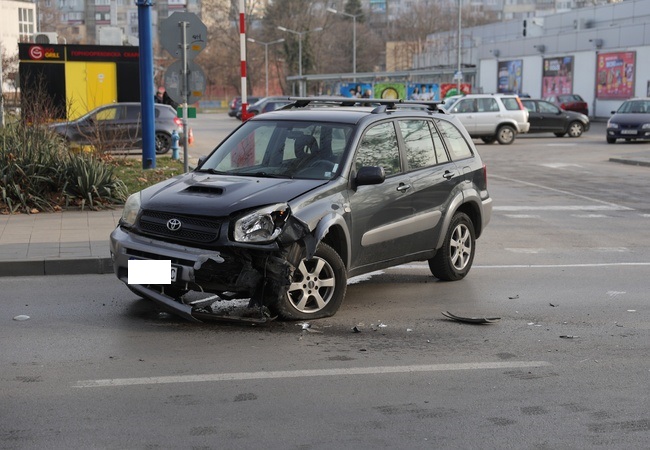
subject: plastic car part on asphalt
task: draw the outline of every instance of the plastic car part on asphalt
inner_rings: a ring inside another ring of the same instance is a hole
[[[446,317],[453,320],[466,323],[477,324],[489,324],[497,322],[500,320],[500,317],[468,317],[458,316],[451,313],[447,311],[441,313]]]

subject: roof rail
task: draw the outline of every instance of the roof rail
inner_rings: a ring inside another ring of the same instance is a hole
[[[399,108],[425,108],[429,111],[445,113],[438,108],[439,102],[410,100],[396,99],[357,98],[343,97],[335,97],[320,96],[318,97],[288,97],[293,103],[284,107],[283,109],[302,108],[312,105],[331,105],[352,107],[350,106],[377,106],[371,113],[382,113],[391,110],[396,110]]]

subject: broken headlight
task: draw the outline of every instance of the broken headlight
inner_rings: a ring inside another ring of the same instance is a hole
[[[274,240],[279,236],[290,213],[289,206],[285,203],[279,203],[255,211],[237,220],[234,224],[234,239],[237,242],[254,243],[266,243]]]
[[[141,201],[141,196],[139,191],[137,193],[130,195],[126,201],[124,207],[120,222],[124,225],[128,226],[132,226],[135,222],[140,209]]]

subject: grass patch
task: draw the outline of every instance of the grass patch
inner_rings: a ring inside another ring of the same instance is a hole
[[[122,181],[126,186],[129,194],[137,192],[145,188],[180,174],[184,173],[184,165],[182,159],[174,160],[170,157],[158,157],[156,161],[156,168],[143,170],[141,157],[132,158],[134,157],[123,158],[107,157],[105,161],[114,168],[113,172],[116,178]]]

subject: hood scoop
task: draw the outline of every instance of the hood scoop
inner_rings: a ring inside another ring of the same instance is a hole
[[[216,195],[223,195],[224,189],[220,187],[215,186],[195,185],[187,188],[184,192],[189,193],[195,194]]]

